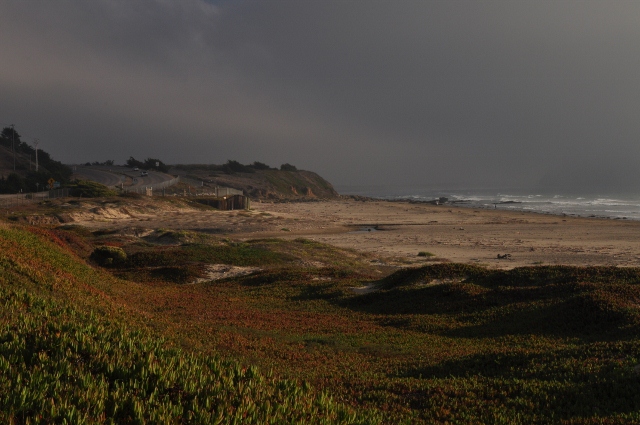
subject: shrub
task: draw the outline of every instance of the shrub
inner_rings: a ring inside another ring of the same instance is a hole
[[[26,191],[26,187],[25,180],[17,174],[11,172],[5,180],[4,176],[0,177],[0,193],[17,193],[21,191]]]
[[[254,161],[253,164],[252,164],[248,166],[258,170],[268,170],[272,169],[271,167],[264,163],[256,161]]]
[[[87,197],[91,198],[96,197],[115,196],[117,193],[106,186],[95,182],[82,180],[78,180],[75,184],[69,186],[71,195],[81,197]]]
[[[147,158],[144,163],[144,164],[141,168],[159,171],[160,172],[167,173],[169,170],[171,168],[162,161],[156,158]]]
[[[422,251],[417,254],[420,257],[432,257],[436,255],[430,252]]]
[[[127,261],[127,256],[123,249],[118,247],[106,246],[100,246],[95,249],[91,254],[90,258],[97,263],[102,266],[111,266],[121,264]]]
[[[118,196],[126,198],[139,199],[143,198],[143,195],[136,192],[123,192]]]
[[[281,171],[297,171],[297,167],[296,167],[293,165],[286,163],[284,164],[282,164],[280,168]]]
[[[145,165],[144,162],[137,160],[134,157],[130,156],[130,158],[126,161],[125,165],[132,168],[138,167],[139,168],[144,168]]]
[[[255,169],[249,166],[244,165],[234,160],[228,160],[227,163],[222,166],[222,171],[228,174],[232,174],[237,172],[240,173],[254,173]]]

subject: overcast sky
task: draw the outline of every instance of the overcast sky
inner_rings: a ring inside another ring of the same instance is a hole
[[[257,160],[276,167],[285,162],[317,172],[336,185],[380,184],[423,185],[436,188],[536,186],[542,184],[551,189],[584,185],[608,189],[640,187],[640,1],[489,1],[263,0],[259,1],[149,0],[7,0],[0,2],[0,126],[14,123],[19,134],[40,139],[40,146],[65,163],[155,157],[169,163],[222,163],[231,158],[247,164]]]

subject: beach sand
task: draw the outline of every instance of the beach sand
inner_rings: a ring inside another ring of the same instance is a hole
[[[105,212],[101,215],[75,214],[76,223],[93,228],[108,228],[135,229],[135,233],[144,233],[146,229],[178,229],[199,231],[237,239],[252,239],[272,237],[289,238],[306,238],[344,248],[350,248],[370,253],[386,262],[402,265],[414,265],[445,261],[484,265],[488,267],[505,269],[522,266],[541,265],[591,265],[640,266],[640,225],[638,221],[567,217],[501,210],[463,208],[444,205],[415,204],[404,202],[345,200],[286,203],[252,202],[252,211],[173,210],[169,208],[137,209],[135,213],[118,214]],[[419,252],[434,254],[425,257],[417,256]]]
[[[478,209],[399,202],[374,201],[370,202],[343,201],[331,202],[279,204],[254,204],[255,209],[289,217],[299,217],[297,225],[292,225],[288,237],[305,237],[340,247],[351,248],[385,257],[396,257],[413,263],[445,261],[484,265],[489,267],[506,269],[521,266],[562,264],[584,266],[593,265],[640,266],[640,222],[635,221],[566,217],[513,211]],[[417,257],[420,251],[431,253],[432,257]],[[498,255],[506,257],[499,260]]]

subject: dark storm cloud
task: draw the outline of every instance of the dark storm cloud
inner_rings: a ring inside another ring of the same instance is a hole
[[[0,54],[5,58],[0,76],[0,121],[13,122],[25,133],[33,133],[59,147],[49,149],[65,161],[154,156],[173,162],[221,162],[231,158],[246,162],[258,160],[277,165],[286,161],[321,173],[336,183],[414,183],[468,186],[533,185],[540,181],[551,188],[559,182],[582,181],[580,176],[598,176],[597,183],[635,182],[633,170],[640,165],[639,125],[634,115],[640,105],[640,53],[638,49],[640,4],[628,2],[557,1],[553,2],[305,1],[105,1],[5,2],[0,11]]]

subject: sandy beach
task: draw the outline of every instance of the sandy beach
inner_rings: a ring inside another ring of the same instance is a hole
[[[493,268],[510,268],[522,266],[563,264],[585,266],[589,265],[640,266],[640,222],[634,221],[569,217],[509,211],[464,208],[445,205],[414,204],[406,202],[361,201],[349,200],[286,203],[254,202],[251,211],[190,210],[166,208],[126,208],[106,205],[83,212],[70,212],[76,223],[92,228],[117,228],[126,233],[143,234],[159,228],[198,231],[239,239],[251,239],[272,237],[289,238],[303,237],[345,248],[368,252],[387,261],[406,265],[442,261],[448,261],[482,265]],[[426,256],[418,256],[418,252],[424,252]]]
[[[484,265],[494,268],[507,268],[543,264],[640,266],[640,222],[622,220],[592,219],[496,210],[489,210],[393,202],[361,202],[349,201],[300,204],[256,204],[256,209],[312,220],[318,226],[305,228],[305,224],[291,229],[291,233],[334,245],[371,252],[382,256],[399,257],[412,262],[447,261]],[[417,257],[420,251],[431,253],[433,257]],[[341,227],[349,227],[348,231],[338,231]]]

